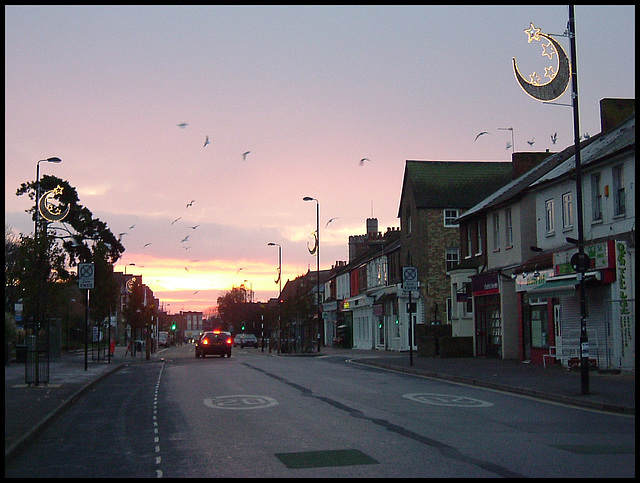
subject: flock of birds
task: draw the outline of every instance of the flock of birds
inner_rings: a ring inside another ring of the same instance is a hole
[[[190,241],[190,235],[186,235],[180,242],[183,249],[187,250],[192,247],[186,244]],[[205,148],[211,144],[209,135],[206,135],[204,143],[202,147]],[[367,162],[371,162],[371,159],[365,157],[360,159],[359,164],[361,167]],[[190,125],[184,121],[176,125],[181,129],[185,129]],[[196,201],[197,200],[193,199],[186,203],[185,209],[187,209],[193,206]],[[247,156],[252,152],[248,150],[242,153],[242,160],[246,162]],[[129,235],[129,232],[122,232],[118,234],[118,240],[121,241],[123,236]],[[174,225],[184,217],[179,216],[172,221],[171,221],[170,225]],[[335,220],[340,219],[337,217],[333,217],[327,221],[325,228],[327,228],[329,224]],[[195,231],[201,224],[196,224],[186,227]],[[142,247],[143,250],[152,245],[152,242],[147,242]],[[130,231],[134,229],[136,225],[134,224],[127,229]],[[237,274],[246,267],[240,267],[235,274]],[[184,271],[189,272],[189,268],[184,265]],[[191,260],[191,262],[197,262],[200,260]]]
[[[209,136],[210,135],[206,135],[203,147],[204,148],[211,144]],[[189,124],[185,122],[180,123],[176,125],[182,129],[186,129],[189,125]],[[247,155],[249,155],[251,151],[246,151],[242,153],[242,157],[243,161],[245,161],[247,157]]]
[[[487,131],[482,131],[475,136],[474,142],[478,140],[480,137],[491,133]],[[557,141],[557,131],[553,134],[549,136],[553,145],[555,145]],[[535,142],[535,137],[530,140],[527,140],[527,144],[532,147]],[[580,140],[584,139],[588,139],[590,137],[589,133],[584,133],[580,138]],[[506,150],[510,149],[514,145],[510,142],[506,142]],[[506,128],[506,130],[512,130],[512,128]]]

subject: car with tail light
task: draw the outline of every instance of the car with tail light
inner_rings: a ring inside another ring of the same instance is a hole
[[[204,332],[197,341],[195,347],[195,358],[201,357],[204,358],[208,355],[219,355],[222,357],[226,356],[230,358],[233,345],[233,339],[230,332],[216,330]]]

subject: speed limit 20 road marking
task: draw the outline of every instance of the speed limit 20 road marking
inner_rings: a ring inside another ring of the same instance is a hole
[[[458,407],[465,407],[469,408],[474,407],[488,407],[493,406],[493,403],[463,396],[441,394],[421,393],[404,394],[403,397],[421,403],[441,406]]]
[[[278,405],[278,402],[274,399],[266,396],[252,395],[229,395],[204,399],[204,404],[211,408],[217,409],[240,410],[263,409]]]

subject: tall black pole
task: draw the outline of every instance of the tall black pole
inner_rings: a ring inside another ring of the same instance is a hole
[[[574,6],[569,4],[569,32],[572,68],[572,98],[574,125],[575,160],[576,182],[576,194],[578,234],[578,254],[577,274],[579,281],[580,325],[580,339],[581,355],[580,359],[581,375],[581,391],[583,395],[589,394],[589,348],[586,321],[586,306],[585,283],[584,277],[586,269],[583,262],[584,258],[584,243],[582,205],[582,190],[580,144],[577,71],[576,52]]]
[[[322,343],[321,329],[323,333],[321,325],[322,313],[320,302],[321,299],[320,294],[320,284],[319,267],[320,247],[319,224],[319,202],[320,201],[316,200],[317,204],[317,225],[316,229],[317,241],[317,249],[316,253],[317,261],[317,331],[315,335],[317,339],[317,352],[320,352],[320,348]]]

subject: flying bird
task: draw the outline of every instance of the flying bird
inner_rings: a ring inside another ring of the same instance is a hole
[[[181,219],[181,217],[176,218],[173,222],[172,220],[171,226],[172,225],[177,222],[177,221]]]
[[[477,135],[474,140],[474,142],[481,136],[486,134],[490,134],[489,132],[483,131],[478,134]]]
[[[368,158],[363,158],[359,161],[359,165],[363,165],[364,163],[364,161],[370,161],[368,162],[372,161]]]
[[[243,158],[243,161],[246,160],[246,156],[251,152],[249,151],[247,151],[242,154]]]
[[[131,229],[135,228],[135,224],[133,225],[132,225],[128,228]]]
[[[555,145],[557,141],[557,132],[554,133],[554,134],[550,136],[553,144]]]
[[[195,295],[196,294],[200,291],[198,290],[196,290],[193,294]]]
[[[339,217],[336,217],[332,218],[326,223],[325,227],[326,229],[328,225],[333,221],[337,219],[339,219]]]
[[[128,235],[128,233],[126,232],[122,232],[118,234],[118,237],[120,240],[123,235]]]
[[[507,150],[511,148],[512,146],[513,145],[509,142],[506,143],[506,147],[505,149]]]
[[[182,238],[181,243],[183,243],[187,241],[188,241],[189,237],[189,235],[187,235],[183,240]]]
[[[190,226],[189,228],[193,229],[194,231],[197,227],[201,226],[199,224],[198,225]]]
[[[184,269],[188,272],[189,272],[189,270],[185,265]]]
[[[241,267],[237,270],[236,274],[237,274],[245,267]]]
[[[185,129],[188,125],[187,123],[183,122],[178,124],[177,125],[177,126],[183,129]]]
[[[209,136],[207,135],[204,143],[203,148],[207,146],[209,144],[210,144],[209,140]]]
[[[152,244],[153,243],[146,243],[143,247],[143,249]]]
[[[192,206],[195,201],[196,200],[191,200],[186,206],[187,208],[191,206]]]
[[[531,147],[535,142],[535,136],[531,141],[527,141],[527,142]]]

